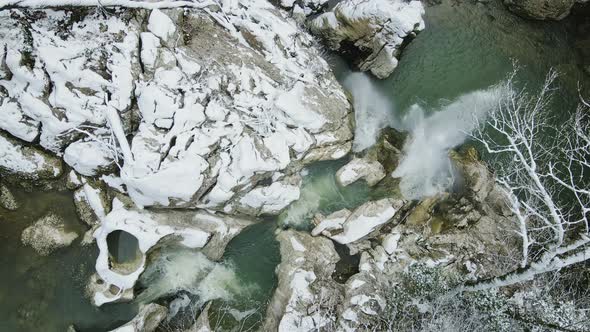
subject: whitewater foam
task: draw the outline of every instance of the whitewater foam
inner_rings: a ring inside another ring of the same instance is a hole
[[[230,301],[235,297],[251,290],[250,286],[241,283],[232,267],[225,264],[212,261],[199,251],[177,248],[173,250],[168,250],[159,254],[149,265],[140,280],[141,284],[149,286],[137,296],[138,303],[148,303],[162,297],[172,295],[182,291],[195,295],[198,299],[197,305],[205,304],[208,300],[218,299]],[[175,304],[179,308],[173,308],[177,311],[189,304],[184,300]]]
[[[410,139],[404,147],[404,156],[392,176],[401,179],[400,184],[401,193],[408,199],[418,199],[436,194],[449,189],[454,184],[454,176],[448,155],[449,150],[464,142],[467,137],[476,127],[479,122],[485,118],[487,114],[495,108],[501,96],[502,86],[495,86],[488,89],[475,91],[461,96],[451,103],[436,110],[429,116],[425,115],[425,110],[418,105],[413,105],[402,121],[403,126],[410,132]]]
[[[353,151],[358,152],[362,151],[371,146],[375,143],[381,129],[393,125],[393,107],[390,102],[389,98],[380,92],[378,87],[366,73],[351,73],[345,79],[343,83],[346,88],[352,93],[356,126],[353,144]]]

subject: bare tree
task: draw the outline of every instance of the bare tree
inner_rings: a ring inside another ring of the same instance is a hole
[[[563,123],[556,123],[557,117],[550,117],[549,108],[554,92],[553,84],[558,75],[555,71],[550,71],[538,95],[529,95],[524,89],[518,90],[513,85],[514,74],[506,84],[505,95],[499,103],[497,108],[473,137],[482,144],[487,152],[498,160],[496,167],[497,181],[505,191],[508,203],[518,223],[518,234],[522,240],[520,268],[505,275],[486,280],[480,280],[460,287],[459,291],[474,291],[509,285],[530,280],[539,274],[560,269],[564,267],[590,259],[589,215],[590,211],[590,125],[589,104],[583,100],[574,115]]]

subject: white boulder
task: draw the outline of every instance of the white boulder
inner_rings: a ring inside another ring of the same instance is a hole
[[[112,166],[114,162],[112,152],[101,143],[94,141],[76,141],[71,144],[65,149],[63,157],[65,162],[80,174],[87,176],[94,176],[102,171],[106,170]]]
[[[388,198],[375,201],[371,201],[364,204],[357,208],[351,213],[346,210],[336,212],[320,221],[312,231],[314,235],[322,234],[341,244],[347,244],[355,242],[369,234],[390,220],[403,205],[404,201]]]
[[[245,211],[253,209],[256,211],[249,214],[264,214],[277,215],[289,205],[300,197],[300,189],[301,179],[298,178],[293,181],[287,181],[275,182],[268,186],[263,186],[257,187],[250,191],[239,200],[240,210]]]
[[[18,209],[20,205],[9,188],[3,184],[0,183],[0,207],[1,207],[8,210],[13,211]]]
[[[360,179],[364,179],[369,186],[373,186],[383,179],[386,175],[384,167],[378,161],[374,161],[363,158],[355,158],[339,169],[336,174],[336,178],[339,184],[343,186],[346,186],[355,182]]]

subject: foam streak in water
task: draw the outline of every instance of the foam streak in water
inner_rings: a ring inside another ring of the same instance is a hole
[[[354,101],[353,105],[354,109],[356,126],[353,147],[354,152],[362,151],[374,144],[381,129],[392,125],[393,121],[393,113],[392,106],[386,96],[379,92],[378,88],[368,76],[364,73],[351,73],[344,81],[344,85],[352,93]]]
[[[149,286],[138,297],[139,303],[146,303],[151,302],[161,297],[174,294],[182,290],[198,296],[200,304],[215,299],[231,300],[234,296],[246,291],[249,287],[240,283],[233,269],[223,264],[211,261],[202,253],[186,249],[163,251],[148,267],[140,279],[141,283]]]
[[[403,120],[404,126],[411,132],[411,138],[404,148],[405,155],[392,176],[397,178],[401,178],[400,187],[402,194],[408,199],[419,199],[423,197],[430,196],[446,190],[453,184],[453,176],[448,154],[450,149],[464,142],[468,134],[475,129],[479,120],[483,119],[496,106],[501,94],[501,87],[493,87],[486,90],[481,90],[463,95],[448,105],[443,107],[426,118],[423,108],[415,104]]]

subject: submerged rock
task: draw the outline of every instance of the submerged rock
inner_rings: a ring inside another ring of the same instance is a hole
[[[384,0],[346,0],[338,3],[331,11],[321,14],[310,22],[310,28],[313,33],[323,38],[331,49],[343,52],[354,52],[353,56],[358,62],[358,67],[364,71],[370,70],[372,74],[381,79],[388,77],[397,66],[398,60],[404,45],[419,32],[424,29],[424,22],[422,18],[424,8],[420,1]]]
[[[527,18],[542,20],[560,20],[569,15],[570,11],[576,2],[584,2],[586,1],[574,0],[504,0],[504,2],[510,10],[517,14]]]
[[[18,202],[8,187],[3,184],[0,183],[0,207],[12,211],[16,210],[20,207]]]
[[[153,303],[141,306],[137,315],[129,322],[122,326],[111,331],[112,332],[151,332],[155,331],[159,324],[165,319],[168,312],[168,310],[166,307]]]
[[[77,233],[65,230],[65,221],[60,217],[52,213],[51,213],[41,218],[32,225],[26,228],[22,233],[21,240],[24,245],[30,246],[41,255],[48,255],[60,248],[68,246],[78,237]]]

